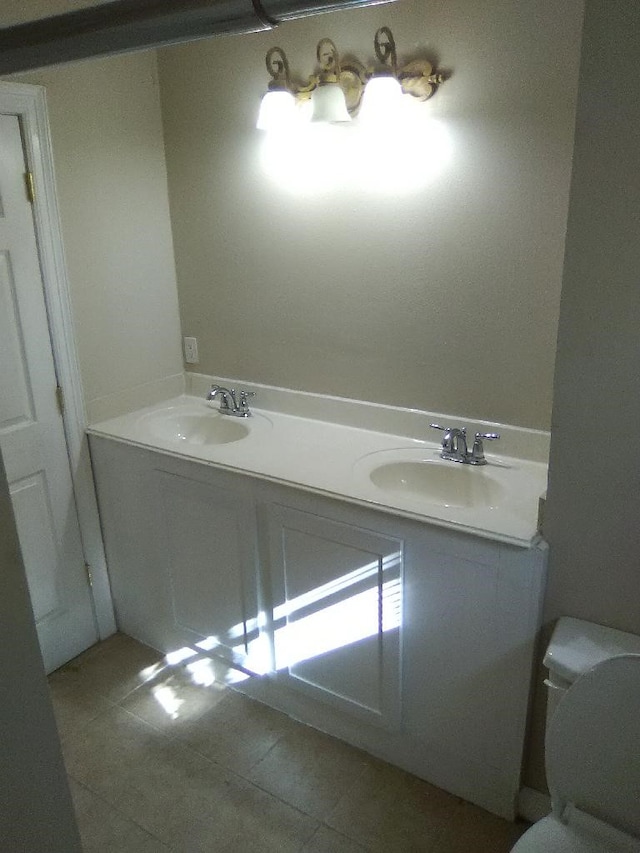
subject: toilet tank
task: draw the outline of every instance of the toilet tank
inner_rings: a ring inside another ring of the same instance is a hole
[[[548,670],[548,676],[544,682],[548,689],[547,702],[547,724],[553,715],[559,701],[576,679],[599,662],[623,654],[640,654],[640,636],[624,632],[570,617],[561,617],[557,623],[543,661],[544,665]]]

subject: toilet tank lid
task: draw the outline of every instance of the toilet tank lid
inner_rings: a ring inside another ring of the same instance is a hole
[[[544,658],[544,665],[550,672],[571,683],[581,674],[603,660],[623,654],[640,654],[640,636],[624,632],[604,626],[569,617],[561,617],[557,623]]]

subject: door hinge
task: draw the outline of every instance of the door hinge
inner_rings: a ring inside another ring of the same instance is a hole
[[[93,581],[92,572],[91,568],[89,564],[85,562],[85,570],[88,584],[90,588],[93,588]]]
[[[60,415],[63,416],[65,411],[65,406],[64,393],[62,387],[59,385],[57,385],[55,391],[58,408]]]
[[[27,194],[27,197],[30,203],[33,204],[35,200],[35,183],[33,174],[31,171],[27,171],[24,176]]]

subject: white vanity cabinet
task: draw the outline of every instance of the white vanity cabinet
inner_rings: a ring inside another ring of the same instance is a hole
[[[444,528],[103,437],[91,435],[91,446],[118,626],[123,631],[167,653],[188,646],[226,656],[245,670],[235,688],[505,817],[513,818],[518,791],[533,657],[545,579],[546,546],[522,547]]]

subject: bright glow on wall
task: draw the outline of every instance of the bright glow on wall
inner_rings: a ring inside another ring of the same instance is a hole
[[[328,124],[300,124],[286,132],[265,133],[261,144],[260,155],[261,167],[266,176],[281,189],[295,195],[314,195],[348,191],[377,194],[408,194],[421,191],[446,170],[452,160],[453,146],[449,130],[442,122],[424,115],[424,106],[403,95],[402,104],[393,122],[376,123],[358,122],[340,126]]]
[[[322,123],[301,124],[287,132],[266,133],[262,140],[260,156],[263,170],[268,177],[281,188],[298,195],[314,195],[333,191],[348,182],[348,165],[351,158],[349,154],[352,147],[352,127]]]
[[[353,163],[353,183],[359,190],[388,195],[413,193],[421,191],[446,170],[452,158],[452,141],[446,126],[439,122],[414,113],[414,106],[404,103],[401,117],[397,123],[376,127],[375,132],[365,128],[359,129],[363,139]]]

